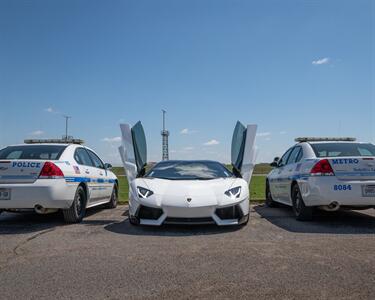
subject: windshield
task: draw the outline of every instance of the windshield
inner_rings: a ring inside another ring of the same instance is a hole
[[[165,161],[159,163],[152,168],[145,176],[146,177],[174,180],[208,180],[218,178],[223,178],[232,177],[233,175],[226,167],[218,162],[208,161]]]
[[[36,160],[58,160],[66,147],[65,145],[22,145],[18,146],[10,146],[0,150],[0,159],[15,160],[15,159]]]
[[[368,143],[369,144],[357,143],[316,143],[311,145],[317,157],[333,157],[356,156],[375,156],[375,145]]]

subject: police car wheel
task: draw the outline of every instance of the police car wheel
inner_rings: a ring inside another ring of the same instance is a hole
[[[116,208],[118,203],[118,190],[117,185],[114,185],[114,186],[111,197],[110,201],[106,206],[107,208],[112,209]]]
[[[86,209],[86,194],[84,190],[81,186],[79,186],[76,192],[74,200],[70,208],[68,209],[64,209],[63,211],[64,219],[66,223],[80,223],[85,215]]]
[[[138,226],[140,223],[139,219],[137,217],[130,215],[129,216],[129,222],[131,225]]]
[[[292,188],[292,194],[293,210],[295,214],[297,220],[302,221],[307,221],[312,220],[313,214],[313,207],[309,207],[305,206],[298,184],[294,184]]]
[[[267,207],[276,207],[278,206],[276,202],[273,200],[269,185],[269,183],[267,180],[266,185],[266,192],[265,190],[266,195],[266,199],[265,203]]]

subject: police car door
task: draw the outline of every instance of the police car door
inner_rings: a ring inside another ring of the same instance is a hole
[[[92,151],[90,149],[86,149],[88,152],[90,157],[93,162],[95,168],[96,176],[97,188],[99,192],[98,198],[97,201],[101,201],[109,199],[112,193],[113,185],[114,184],[110,182],[107,177],[107,172],[105,168],[105,166],[101,159]]]
[[[252,175],[255,163],[255,149],[254,144],[256,135],[257,125],[248,125],[246,128],[239,120],[236,125],[233,133],[231,151],[231,161],[233,169],[234,174],[238,177],[242,178],[249,183]]]
[[[119,148],[120,154],[128,180],[130,188],[131,188],[131,182],[136,178],[145,175],[145,168],[147,164],[147,147],[145,135],[143,127],[140,121],[132,127],[128,124],[120,124],[121,131],[122,135],[122,146]]]
[[[81,176],[79,181],[86,182],[89,191],[88,200],[89,205],[97,201],[97,199],[101,198],[101,194],[98,188],[98,182],[95,180],[98,176],[97,171],[91,159],[87,150],[82,147],[80,147],[75,150],[74,157],[75,161],[80,165],[79,169],[80,169]]]
[[[283,196],[285,192],[285,187],[287,183],[285,182],[287,179],[287,174],[286,167],[288,159],[293,148],[289,148],[281,158],[278,163],[277,169],[273,171],[275,172],[274,178],[270,184],[274,187],[272,188],[271,189],[272,195],[274,199],[279,201],[284,202],[284,198]]]
[[[291,195],[291,185],[294,179],[296,174],[299,173],[297,160],[299,161],[302,158],[301,153],[302,149],[301,146],[297,146],[293,148],[289,156],[286,164],[284,168],[283,180],[281,184],[282,184],[280,192],[281,192],[280,197],[281,197],[283,202],[290,204],[292,204]]]

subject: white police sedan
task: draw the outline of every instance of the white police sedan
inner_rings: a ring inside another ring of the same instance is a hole
[[[271,165],[275,168],[268,174],[266,182],[266,204],[271,207],[280,203],[292,206],[297,220],[308,220],[312,219],[314,209],[319,208],[329,211],[335,211],[341,208],[365,209],[375,207],[375,144],[355,142],[355,138],[297,138],[298,143],[289,149],[280,159],[276,158]]]
[[[83,141],[75,139],[70,141],[60,140],[26,140],[25,144],[6,147],[0,150],[0,211],[19,211],[32,209],[41,214],[49,213],[62,209],[65,221],[69,223],[79,223],[85,215],[86,208],[105,204],[110,208],[116,208],[118,196],[118,181],[116,176],[110,171],[111,165],[103,163],[96,153],[90,149],[81,145]]]

